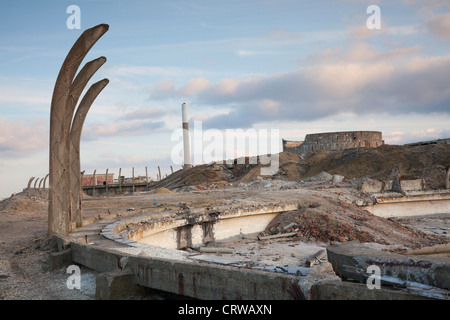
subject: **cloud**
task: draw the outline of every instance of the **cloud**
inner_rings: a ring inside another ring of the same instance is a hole
[[[109,123],[95,121],[90,123],[86,123],[83,128],[82,137],[83,140],[96,140],[103,137],[124,136],[134,136],[147,135],[152,133],[164,131],[165,126],[165,122],[160,119],[167,114],[167,110],[153,107],[141,107],[137,108],[134,108],[126,113],[111,119]]]
[[[259,54],[255,51],[245,50],[237,50],[236,52],[236,56],[237,55],[241,57],[252,56]]]
[[[430,33],[439,37],[449,42],[450,42],[450,13],[445,13],[447,14],[442,14],[435,16],[434,16],[428,20],[426,24],[427,28]]]
[[[182,95],[192,95],[205,90],[206,89],[210,86],[210,82],[207,78],[203,77],[199,77],[199,78],[190,79],[183,87],[179,89],[179,94]],[[173,88],[173,86],[170,87]]]
[[[119,168],[121,168],[121,175],[128,177],[132,177],[132,167],[135,171],[135,177],[140,176],[145,176],[145,169],[147,166],[147,171],[149,178],[153,178],[155,180],[158,173],[158,165],[163,176],[171,172],[170,165],[175,171],[181,168],[174,164],[171,157],[152,157],[150,158],[146,155],[120,154],[112,152],[109,152],[98,155],[95,159],[83,161],[83,167],[88,175],[90,173],[95,169],[105,172],[106,168],[109,168],[109,173],[113,173],[117,179]]]
[[[398,48],[384,51],[380,51],[368,44],[357,44],[346,50],[341,48],[328,49],[310,57],[303,67],[287,72],[263,76],[253,76],[242,79],[225,79],[212,83],[202,79],[203,86],[195,86],[196,90],[191,90],[190,98],[198,104],[213,105],[217,108],[226,107],[230,109],[229,113],[211,117],[205,121],[205,126],[218,128],[235,127],[249,127],[258,122],[277,120],[314,120],[346,112],[362,115],[382,113],[395,114],[441,112],[450,113],[450,89],[448,85],[450,70],[450,55],[433,57],[421,56],[421,47]],[[166,87],[159,86],[154,88],[153,94],[162,99],[168,99],[181,93],[172,83],[166,83]]]
[[[421,130],[413,131],[409,131],[407,132],[403,131],[399,131],[389,132],[383,133],[383,137],[387,144],[402,144],[441,139],[445,139],[450,137],[450,130],[429,128]]]
[[[35,83],[29,84],[27,79],[20,79],[22,82],[15,85],[10,85],[16,79],[9,79],[1,77],[0,79],[1,83],[0,94],[0,103],[15,104],[25,104],[30,105],[41,104],[50,105],[51,101],[51,90],[49,94],[45,94],[41,93],[46,89],[41,89],[37,87],[36,83],[42,82],[42,80],[35,80]]]
[[[381,29],[376,29],[372,30],[368,28],[366,24],[358,25],[353,25],[348,27],[348,36],[351,41],[358,42],[367,41],[376,36],[402,36],[418,34],[423,32],[423,27],[420,25],[408,25],[400,26],[390,25],[384,20],[382,20],[381,25]]]
[[[48,147],[48,121],[41,120],[37,120],[33,122],[19,121],[9,121],[0,119],[0,157],[9,158],[14,158],[28,156],[44,150]]]
[[[115,122],[106,124],[100,123],[94,123],[89,125],[85,125],[82,135],[82,140],[95,140],[102,137],[123,136],[129,136],[146,135],[154,132],[164,128],[165,124],[164,121],[136,121],[122,122],[118,121],[120,122]]]
[[[137,120],[150,119],[159,118],[167,113],[167,111],[162,109],[147,107],[141,107],[136,110],[127,113],[121,118],[124,120]]]
[[[106,65],[102,68],[104,68],[105,73],[124,77],[142,76],[149,77],[153,76],[164,77],[177,77],[187,73],[188,74],[198,74],[202,72],[194,69],[166,66],[168,67],[147,66],[133,65]]]
[[[420,15],[428,17],[434,15],[437,10],[441,11],[445,8],[449,8],[450,6],[450,1],[446,0],[435,0],[431,1],[415,0],[404,0],[407,5],[415,6],[419,5],[418,12]]]

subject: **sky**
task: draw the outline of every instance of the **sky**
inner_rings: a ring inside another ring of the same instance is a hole
[[[154,180],[159,165],[163,175],[180,168],[180,152],[181,104],[187,102],[190,127],[224,134],[237,129],[259,134],[271,130],[280,142],[271,149],[281,151],[281,139],[303,140],[307,133],[362,130],[381,131],[386,144],[399,144],[450,137],[450,1],[380,0],[357,1],[353,0],[318,1],[288,0],[128,1],[112,0],[0,1],[0,199],[23,190],[32,176],[41,179],[48,173],[50,105],[56,78],[67,53],[83,31],[101,23],[109,24],[109,30],[92,48],[81,65],[104,55],[108,60],[92,78],[87,87],[106,77],[110,82],[93,103],[84,123],[81,140],[81,168],[87,173],[116,172],[122,167],[122,175],[145,175],[145,166]],[[379,22],[379,29],[369,28],[367,20]],[[79,7],[79,15],[67,10],[72,4]],[[372,5],[378,6],[378,13],[366,10]],[[204,158],[197,157],[193,164],[203,163]],[[246,155],[244,150],[237,150],[235,156]],[[70,27],[79,21],[79,29]]]

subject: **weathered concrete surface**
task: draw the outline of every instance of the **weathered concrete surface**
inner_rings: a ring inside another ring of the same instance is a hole
[[[315,299],[315,291],[317,291],[317,288],[323,288],[319,285],[324,282],[340,282],[341,280],[334,272],[332,266],[328,261],[314,268],[305,278],[299,280],[298,284],[305,298],[309,300]]]
[[[364,181],[361,187],[361,191],[367,193],[376,193],[381,192],[383,188],[383,184],[382,182],[377,180],[373,180],[373,181]]]
[[[298,204],[294,203],[293,204],[277,205],[266,205],[261,207],[249,208],[239,208],[231,210],[208,212],[200,212],[196,215],[192,214],[178,216],[166,219],[163,221],[154,221],[148,224],[144,228],[130,229],[128,239],[143,243],[155,245],[166,248],[179,249],[187,246],[194,247],[199,246],[212,241],[218,241],[235,237],[240,234],[249,234],[261,232],[273,218],[282,212],[298,209]]]
[[[430,298],[397,290],[393,290],[381,287],[380,289],[368,289],[366,285],[361,283],[354,283],[342,281],[324,281],[313,285],[311,289],[311,299],[314,300],[427,300],[433,298]]]
[[[412,180],[400,180],[400,185],[403,191],[418,191],[423,190],[423,183],[422,179],[416,179]]]
[[[368,181],[364,181],[361,187],[361,191],[367,193],[378,193],[384,191],[393,191],[393,180],[387,180],[383,181],[375,180],[370,180]],[[400,180],[400,186],[403,191],[423,191],[423,183],[421,179],[415,179],[413,180]]]
[[[251,204],[246,202],[242,207],[233,207],[227,203],[209,209],[213,216],[205,215],[205,207],[199,206],[189,206],[188,214],[179,206],[155,207],[144,214],[145,209],[137,210],[130,216],[128,211],[116,215],[110,214],[99,219],[91,224],[75,230],[71,234],[71,249],[73,262],[77,263],[101,272],[117,272],[125,267],[121,262],[124,257],[128,257],[128,266],[135,277],[136,283],[141,286],[194,298],[205,299],[243,299],[247,300],[260,299],[292,299],[289,291],[291,284],[298,284],[299,279],[297,275],[285,273],[278,273],[271,270],[256,270],[243,266],[219,264],[188,259],[194,253],[190,252],[151,246],[126,239],[125,234],[133,230],[131,222],[148,221],[154,221],[149,217],[154,217],[155,221],[162,221],[163,216],[171,212],[176,221],[182,219],[181,224],[168,225],[163,227],[179,227],[194,223],[202,223],[211,218],[215,219],[224,213],[230,221],[241,214],[253,213],[255,217],[264,212],[256,210],[263,203],[270,205],[275,203],[276,196],[271,194],[274,199],[267,199],[267,195],[260,201]],[[286,208],[276,204],[279,208],[265,208],[273,212],[286,210]],[[115,280],[101,282],[110,287]],[[176,195],[178,200],[184,195]],[[105,291],[104,298],[110,294]],[[237,210],[244,207],[249,210]],[[137,198],[132,197],[135,204]],[[116,234],[123,230],[124,234]],[[128,242],[121,243],[125,238]],[[117,284],[121,283],[117,278]],[[294,207],[299,204],[293,203]]]
[[[51,270],[55,270],[72,264],[73,262],[70,248],[69,248],[62,251],[51,253],[48,258],[48,263],[50,271]]]
[[[384,143],[382,139],[382,133],[377,131],[352,131],[348,132],[331,132],[311,134],[307,134],[303,143],[291,141],[283,140],[283,151],[287,151],[299,154],[305,154],[321,150],[342,150],[351,148],[368,147],[379,147]]]
[[[145,182],[129,184],[119,184],[97,185],[93,186],[91,185],[82,187],[83,192],[90,196],[94,196],[94,191],[96,196],[111,195],[115,195],[127,193],[140,192],[148,190],[149,183]]]
[[[450,193],[446,191],[441,192],[424,192],[410,193],[406,196],[389,196],[386,194],[372,194],[375,203],[372,205],[366,206],[363,208],[375,215],[387,218],[392,217],[406,217],[427,215],[450,214]]]
[[[378,250],[367,244],[362,244],[358,242],[349,242],[327,247],[328,261],[332,264],[335,271],[340,276],[357,280],[361,282],[365,282],[369,275],[366,271],[369,266],[374,265],[380,267],[382,282],[384,277],[392,277],[404,282],[411,282],[418,283],[443,289],[450,290],[450,258],[443,258],[420,256],[405,256]]]
[[[145,288],[137,284],[135,274],[129,270],[125,271],[118,270],[113,272],[105,272],[98,275],[96,281],[96,300],[112,300],[131,299],[129,298],[144,296],[146,292]]]
[[[80,65],[84,58],[92,47],[98,40],[102,36],[108,31],[109,26],[105,24],[101,24],[83,32],[77,40],[67,55],[61,67],[55,84],[51,102],[50,119],[49,164],[49,172],[50,184],[48,210],[48,235],[58,234],[69,235],[72,218],[70,172],[70,164],[71,160],[70,149],[70,139],[69,134],[73,115],[76,104],[83,90],[89,79],[87,71],[79,72],[75,79],[75,76]]]
[[[90,245],[73,242],[71,242],[70,247],[71,247],[72,259],[75,263],[78,263],[97,271],[104,272],[116,271],[116,270],[120,269],[120,259],[125,255],[117,251],[111,250],[111,248],[100,248]]]
[[[253,300],[287,300],[292,298],[287,290],[290,284],[297,280],[296,276],[284,274],[276,274],[262,271],[241,269],[218,265],[195,263],[184,263],[155,259],[150,259],[143,257],[130,257],[130,266],[137,275],[139,284],[145,286],[186,296],[202,299],[224,299]]]
[[[246,270],[225,266],[188,262],[179,262],[171,260],[144,256],[128,256],[128,267],[136,277],[137,284],[141,286],[205,300],[213,299],[276,300],[293,299],[287,290],[289,285],[297,280],[297,276],[252,270]],[[88,245],[71,242],[72,261],[98,271],[109,272],[117,272],[121,267],[120,260],[126,255],[110,248],[98,248]],[[113,293],[104,289],[101,297],[107,297]],[[110,278],[101,280],[102,286],[107,284]]]

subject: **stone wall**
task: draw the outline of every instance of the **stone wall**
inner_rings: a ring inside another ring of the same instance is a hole
[[[350,131],[348,132],[334,132],[324,133],[308,134],[303,142],[299,141],[288,141],[283,139],[283,151],[287,151],[299,154],[306,154],[312,152],[323,150],[332,151],[338,151],[350,148],[367,147],[373,147],[375,148],[380,146],[384,143],[382,139],[382,133],[377,131]]]

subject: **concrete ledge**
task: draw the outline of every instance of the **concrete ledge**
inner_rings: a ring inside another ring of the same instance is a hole
[[[195,262],[179,262],[172,260],[144,256],[128,255],[127,266],[135,277],[137,285],[190,297],[208,300],[213,299],[276,300],[283,300],[292,299],[287,290],[290,284],[299,280],[293,275],[254,270],[248,270],[232,267]],[[71,244],[72,258],[74,262],[101,272],[119,272],[122,267],[121,258],[125,257],[125,254],[108,248],[95,248],[88,245],[72,242]],[[108,275],[104,275],[104,279],[98,283],[103,287],[115,285],[112,281],[118,281],[117,287],[122,279],[113,279]],[[102,299],[115,295],[114,288],[110,289],[102,289]]]
[[[385,191],[391,191],[393,186],[393,180],[377,181],[379,180],[372,180],[368,181],[364,181],[361,187],[361,191],[367,193],[377,193]],[[423,191],[423,181],[420,179],[415,179],[413,180],[400,180],[400,186],[403,191]]]
[[[138,285],[136,281],[136,277],[133,272],[129,271],[122,271],[118,270],[113,272],[104,272],[97,276],[96,283],[96,300],[116,300],[131,299],[129,298],[144,296],[146,293],[146,289]]]
[[[49,269],[51,270],[55,270],[73,264],[71,250],[70,248],[69,248],[62,251],[54,253],[50,253],[48,258],[49,264]]]
[[[298,209],[298,203],[289,203],[287,204],[270,204],[254,207],[241,207],[230,209],[208,211],[203,208],[198,208],[195,212],[183,213],[172,211],[156,216],[147,216],[137,217],[117,221],[106,226],[101,231],[101,235],[110,240],[130,246],[143,248],[147,245],[153,245],[170,249],[180,249],[186,246],[199,246],[211,241],[223,240],[234,237],[239,234],[249,234],[261,232],[274,217],[283,212]],[[130,229],[125,233],[119,234],[126,229]]]
[[[406,256],[382,251],[374,249],[368,245],[355,241],[327,247],[327,252],[328,260],[332,265],[336,273],[344,278],[350,278],[365,283],[369,275],[366,272],[367,268],[372,265],[379,266],[381,273],[381,281],[383,284],[383,279],[396,279],[400,283],[408,283],[409,282],[443,289],[450,290],[450,258],[443,258],[420,256]]]
[[[77,263],[100,272],[106,272],[115,271],[120,269],[120,259],[125,255],[118,252],[112,251],[107,249],[99,248],[94,247],[89,245],[72,242],[71,245],[71,252],[72,260]]]
[[[284,274],[277,274],[262,271],[241,269],[230,267],[217,265],[194,263],[183,263],[164,260],[150,259],[142,257],[129,257],[129,263],[134,272],[137,276],[137,281],[139,285],[200,299],[209,300],[225,299],[252,300],[288,300],[292,298],[287,290],[290,284],[298,280],[296,276]]]
[[[361,191],[367,193],[377,193],[382,191],[383,189],[383,183],[380,181],[375,180],[371,181],[364,181],[361,187]]]
[[[380,289],[368,289],[366,285],[361,283],[356,283],[336,281],[327,281],[329,282],[324,282],[313,285],[311,291],[313,300],[432,300],[432,298],[421,296],[398,290],[394,290],[381,287]]]

